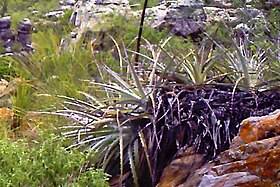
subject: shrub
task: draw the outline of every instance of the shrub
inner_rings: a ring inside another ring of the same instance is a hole
[[[76,151],[66,151],[62,145],[62,141],[57,142],[52,139],[42,142],[44,143],[34,142],[30,144],[23,141],[12,142],[7,140],[0,141],[0,165],[1,169],[0,174],[0,186],[97,186],[99,187],[108,186],[106,179],[109,177],[100,170],[91,169],[85,170],[85,164],[88,156]]]

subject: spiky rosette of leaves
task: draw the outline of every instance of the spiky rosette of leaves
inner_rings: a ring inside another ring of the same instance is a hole
[[[146,49],[150,50],[152,58],[139,53],[140,57],[146,61],[135,68],[128,57],[128,52],[137,53],[124,49],[122,52],[116,43],[116,47],[119,55],[119,70],[113,70],[101,61],[96,62],[99,73],[99,82],[92,81],[89,87],[91,94],[82,93],[86,99],[82,100],[61,96],[65,101],[61,104],[63,108],[52,113],[70,118],[72,123],[60,128],[63,135],[73,142],[69,148],[91,149],[95,152],[92,159],[92,165],[104,168],[107,173],[112,174],[111,185],[133,184],[143,186],[156,185],[163,169],[181,151],[193,146],[197,152],[203,154],[207,159],[211,159],[227,148],[239,129],[239,123],[244,119],[252,115],[266,114],[280,107],[280,98],[279,93],[255,93],[240,90],[234,86],[208,85],[194,86],[192,81],[188,82],[189,86],[179,85],[167,78],[174,64],[170,63],[165,66],[160,60],[163,47],[156,48],[146,40]],[[205,70],[201,85],[212,70],[209,66],[209,71],[204,69],[214,57],[202,55],[198,62],[207,62],[200,64],[201,70]]]
[[[150,179],[153,171],[150,162],[150,153],[148,152],[150,144],[150,134],[145,130],[150,128],[154,105],[154,94],[156,85],[159,79],[155,70],[161,47],[157,51],[146,39],[147,45],[151,45],[149,49],[154,54],[152,58],[142,54],[141,57],[153,62],[148,64],[143,65],[143,69],[136,69],[132,64],[128,56],[128,52],[136,53],[125,49],[122,52],[114,39],[110,38],[115,42],[117,51],[119,56],[119,70],[113,70],[101,61],[95,60],[96,66],[99,72],[99,82],[95,81],[90,81],[89,90],[92,90],[92,94],[81,92],[85,99],[81,100],[64,96],[57,96],[63,100],[60,104],[62,108],[54,112],[49,113],[62,116],[70,119],[71,124],[66,125],[59,128],[62,135],[69,139],[72,143],[67,149],[77,148],[83,150],[90,148],[94,153],[91,161],[92,165],[103,169],[108,173],[112,175],[112,185],[116,180],[116,184],[131,183],[138,187],[138,177],[144,176],[148,175]]]

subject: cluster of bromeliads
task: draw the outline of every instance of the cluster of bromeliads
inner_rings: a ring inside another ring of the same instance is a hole
[[[95,152],[91,162],[94,166],[103,168],[112,176],[111,185],[118,184],[141,186],[155,186],[165,166],[181,151],[193,146],[198,153],[206,155],[205,163],[227,149],[233,137],[239,132],[239,125],[242,120],[253,115],[264,115],[280,108],[280,97],[279,86],[280,76],[279,42],[272,37],[252,29],[242,30],[242,35],[238,34],[223,22],[213,33],[205,33],[203,40],[179,51],[173,51],[173,37],[168,38],[159,45],[153,45],[145,39],[141,49],[140,60],[136,69],[132,57],[136,53],[126,48],[122,49],[111,37],[115,44],[120,66],[116,71],[101,62],[95,63],[99,72],[100,82],[92,81],[91,86],[98,93],[94,96],[83,92],[87,101],[61,96],[66,100],[64,109],[53,113],[66,116],[72,119],[73,123],[62,131],[63,135],[74,141],[70,148],[78,147],[82,150],[89,148]]]

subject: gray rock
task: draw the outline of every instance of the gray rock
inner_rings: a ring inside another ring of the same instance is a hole
[[[187,36],[194,33],[200,32],[200,29],[203,25],[207,17],[205,11],[204,13],[203,5],[202,1],[196,0],[197,1],[191,0],[180,0],[176,1],[166,1],[158,6],[147,9],[146,17],[151,19],[148,19],[147,24],[151,26],[160,30],[167,29],[174,34],[186,37]]]
[[[32,28],[32,24],[31,21],[27,18],[25,18],[21,20],[18,25],[18,32],[20,33],[27,34],[31,34],[32,30],[33,26]]]
[[[76,4],[76,0],[65,0],[65,4],[68,5],[74,6]]]
[[[58,11],[53,11],[46,14],[44,15],[49,18],[54,17],[58,18],[59,17],[63,16],[64,15],[64,11],[60,10],[56,10]]]
[[[98,5],[103,4],[103,0],[96,0],[96,4]]]
[[[10,28],[11,24],[11,19],[8,15],[7,17],[0,18],[0,38],[3,43],[3,47],[5,51],[10,53],[11,52],[11,48],[14,44],[15,40],[15,36],[14,31]]]
[[[70,18],[70,23],[71,23],[77,27],[78,39],[82,34],[82,33],[88,30],[94,30],[96,24],[102,24],[104,21],[106,15],[114,13],[117,15],[126,15],[130,13],[131,13],[130,5],[129,4],[128,0],[100,0],[102,1],[94,0],[89,0],[85,1],[81,0],[76,3],[73,12]],[[95,30],[99,32],[100,29]]]
[[[0,18],[0,30],[10,28],[11,22],[11,17],[9,16],[4,17]]]
[[[33,51],[34,49],[31,44],[31,37],[32,31],[33,29],[32,24],[30,20],[26,18],[25,18],[19,22],[18,27],[18,34],[17,38],[19,43],[23,46],[24,50],[30,52],[28,51]]]

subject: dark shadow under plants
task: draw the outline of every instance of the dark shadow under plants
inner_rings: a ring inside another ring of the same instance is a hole
[[[164,168],[177,156],[191,146],[195,148],[197,153],[204,155],[205,161],[206,162],[214,158],[229,147],[232,140],[237,134],[239,130],[240,124],[243,120],[251,116],[259,116],[266,115],[275,110],[280,108],[280,91],[253,92],[238,90],[233,91],[233,86],[217,86],[189,87],[175,84],[163,87],[159,89],[156,95],[156,103],[157,107],[154,111],[154,123],[144,129],[143,130],[146,140],[151,142],[148,152],[153,171],[152,184],[147,183],[147,177],[148,170],[145,171],[141,170],[139,180],[140,186],[155,186],[158,182]]]

